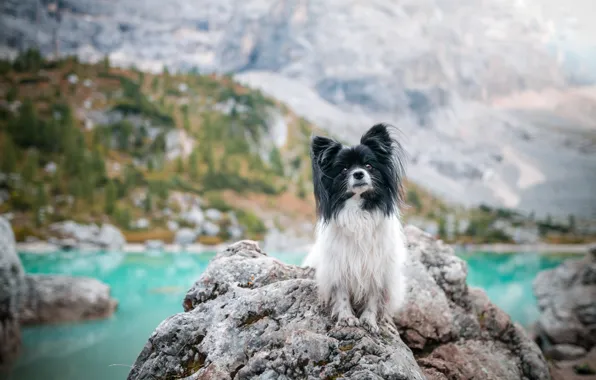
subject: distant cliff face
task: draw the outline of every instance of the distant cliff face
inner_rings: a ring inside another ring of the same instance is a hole
[[[374,121],[385,120],[401,126],[411,158],[410,177],[449,200],[470,204],[484,202],[545,214],[575,214],[591,217],[596,216],[596,198],[590,188],[596,181],[590,174],[596,172],[595,147],[596,123],[581,115],[596,105],[596,95],[581,94],[588,106],[574,112],[561,114],[559,105],[568,97],[566,93],[551,107],[537,108],[526,99],[511,103],[509,96],[527,91],[566,90],[571,83],[583,82],[582,66],[574,66],[573,72],[550,42],[556,41],[551,24],[541,19],[531,1],[495,0],[401,0],[352,1],[226,0],[193,2],[188,0],[99,2],[90,0],[61,0],[58,13],[47,2],[5,0],[0,43],[15,49],[37,43],[46,54],[58,49],[61,54],[75,53],[84,59],[96,59],[109,52],[112,62],[159,70],[164,64],[171,68],[207,71],[235,72],[240,80],[275,96],[331,132],[351,141]]]

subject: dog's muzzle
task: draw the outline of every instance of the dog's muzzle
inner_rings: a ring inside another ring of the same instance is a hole
[[[355,169],[349,174],[348,185],[348,192],[360,193],[372,189],[372,182],[369,173],[362,169]]]

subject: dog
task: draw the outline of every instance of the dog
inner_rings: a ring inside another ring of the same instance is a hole
[[[394,127],[386,124],[375,124],[361,137],[360,144],[353,146],[345,146],[333,139],[314,135],[310,143],[314,192],[317,213],[316,240],[302,266],[314,268],[320,298],[324,305],[331,306],[332,316],[337,319],[337,326],[362,326],[372,333],[378,333],[379,329],[377,322],[398,312],[406,297],[406,280],[403,269],[407,259],[407,250],[400,215],[400,207],[403,203],[403,187],[405,151],[391,132]]]

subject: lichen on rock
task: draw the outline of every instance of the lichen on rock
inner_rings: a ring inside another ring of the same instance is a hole
[[[149,338],[128,376],[128,380],[145,379],[371,379],[550,379],[548,369],[540,350],[507,315],[491,303],[482,291],[468,288],[466,284],[467,267],[464,261],[455,256],[451,248],[412,226],[406,229],[411,257],[408,270],[410,279],[408,304],[394,320],[381,323],[381,332],[376,336],[359,327],[336,327],[327,310],[319,304],[313,269],[288,265],[266,255],[254,241],[243,241],[233,244],[214,258],[204,273],[187,293],[183,303],[184,311],[163,321]]]

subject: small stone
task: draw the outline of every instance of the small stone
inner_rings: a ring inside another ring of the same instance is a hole
[[[566,344],[558,344],[560,345],[555,345],[548,349],[545,353],[546,356],[554,360],[559,360],[557,361],[566,360],[574,360],[582,357],[587,354],[587,350],[582,347]]]

